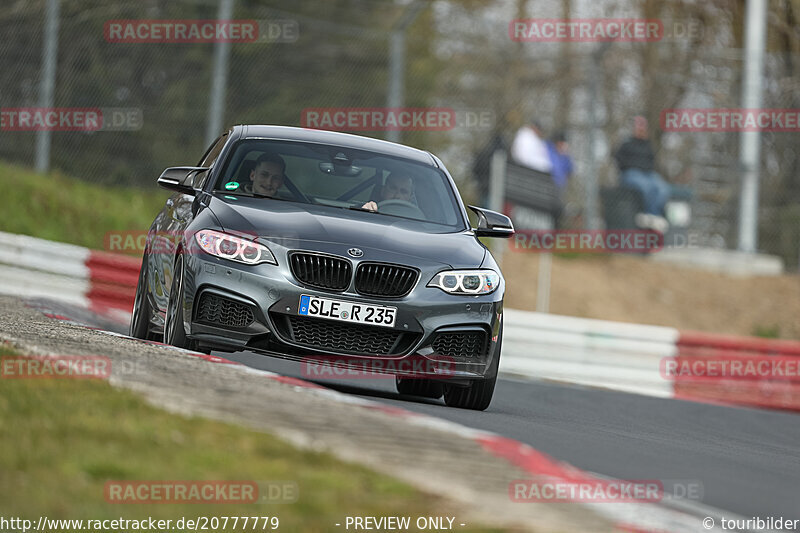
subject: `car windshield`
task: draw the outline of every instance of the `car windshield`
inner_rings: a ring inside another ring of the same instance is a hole
[[[363,210],[378,215],[400,217],[455,227],[463,226],[463,221],[458,201],[448,179],[442,171],[434,167],[377,153],[336,146],[310,143],[261,140],[246,140],[238,143],[228,159],[214,189],[227,194],[244,195],[347,209]]]

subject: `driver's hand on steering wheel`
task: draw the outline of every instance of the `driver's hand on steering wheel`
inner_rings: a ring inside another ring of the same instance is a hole
[[[374,201],[369,201],[362,206],[362,209],[367,209],[371,211],[377,212],[378,210],[378,206],[376,202]]]

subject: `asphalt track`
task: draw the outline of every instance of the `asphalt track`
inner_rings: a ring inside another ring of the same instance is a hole
[[[400,396],[395,390],[393,378],[382,379],[334,380],[316,381],[321,385],[404,409],[434,416],[515,439],[584,470],[619,479],[642,480],[663,480],[666,484],[703,484],[702,504],[745,517],[778,517],[800,519],[800,416],[791,413],[732,407],[642,396],[612,391],[538,381],[500,380],[491,406],[484,412],[448,408],[441,402]],[[300,364],[245,352],[230,354],[215,352],[215,354],[257,368],[303,378]]]

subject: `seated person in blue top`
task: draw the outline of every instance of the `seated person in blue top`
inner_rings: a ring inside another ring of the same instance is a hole
[[[569,153],[569,149],[565,133],[559,132],[546,142],[548,152],[552,165],[551,176],[554,183],[562,194],[573,171],[573,163]]]

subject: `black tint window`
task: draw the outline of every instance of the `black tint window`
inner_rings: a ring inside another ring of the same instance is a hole
[[[368,209],[382,215],[399,217],[454,227],[463,225],[455,192],[444,174],[434,167],[382,154],[323,144],[258,140],[248,140],[237,144],[219,175],[215,190],[232,194],[255,195],[289,201],[349,209]]]
[[[221,136],[210,146],[198,165],[204,167],[212,167],[219,156],[227,140],[227,132]],[[205,171],[203,172],[198,172],[193,179],[193,187],[196,189],[202,189],[211,171]]]
[[[211,167],[217,159],[223,148],[227,139],[227,133],[221,136],[210,146],[202,160],[200,162],[198,166]]]

